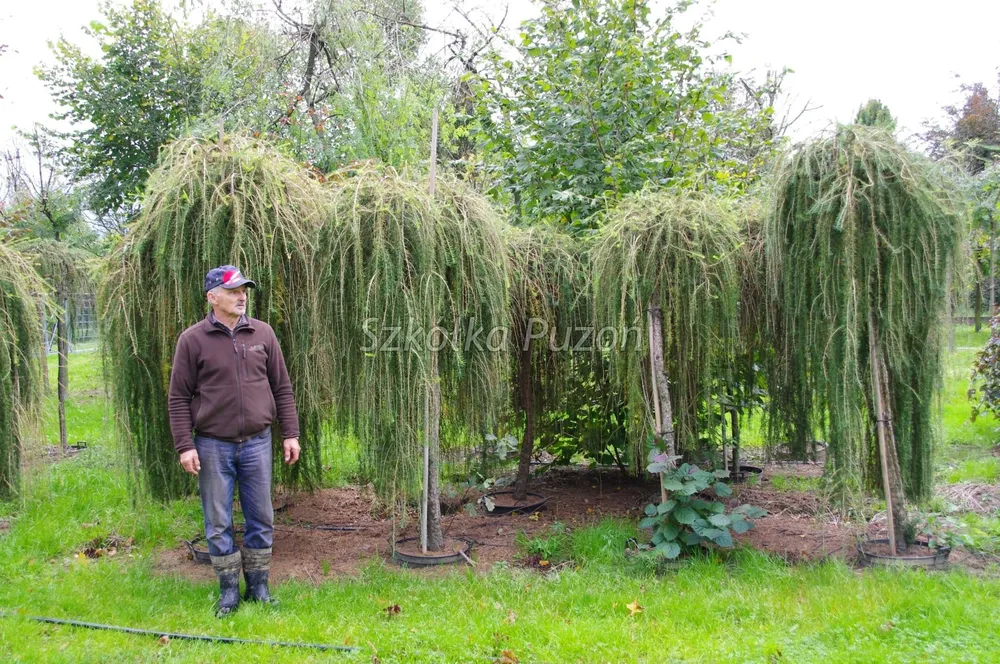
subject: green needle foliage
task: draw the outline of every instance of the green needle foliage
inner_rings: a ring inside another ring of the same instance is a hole
[[[494,424],[506,387],[510,311],[502,225],[487,200],[453,179],[438,179],[435,199],[430,197],[427,184],[405,179],[391,170],[370,166],[330,177],[331,215],[321,232],[316,257],[324,351],[332,360],[338,422],[353,429],[361,443],[363,472],[383,496],[394,499],[411,496],[418,487],[425,404],[432,348],[438,349],[438,369],[442,398],[442,431],[464,431],[473,442]]]
[[[25,431],[36,415],[41,396],[41,324],[38,318],[37,300],[46,289],[29,263],[17,252],[0,242],[0,499],[9,498],[19,490],[21,449]]]
[[[60,293],[64,295],[68,301],[69,309],[65,314],[72,320],[75,309],[79,304],[79,296],[91,292],[94,285],[92,271],[95,261],[95,255],[85,250],[71,246],[64,242],[50,239],[37,239],[24,242],[21,248],[23,253],[32,257],[39,275],[48,283],[51,290],[58,298]],[[57,307],[62,307],[67,303],[56,301]]]
[[[962,233],[961,209],[952,185],[929,161],[904,149],[884,128],[846,125],[788,154],[777,168],[770,213],[765,223],[766,255],[771,302],[770,329],[776,356],[770,368],[771,403],[770,436],[774,441],[788,436],[793,451],[803,453],[815,430],[825,432],[834,477],[857,484],[867,468],[870,483],[879,483],[869,360],[869,319],[874,316],[877,341],[888,370],[888,402],[904,488],[911,499],[927,496],[931,483],[932,400],[940,380],[941,315],[945,305],[947,274]]]
[[[323,391],[334,381],[322,359],[315,354],[315,338],[329,323],[319,317],[311,262],[318,229],[327,215],[325,192],[306,170],[260,142],[234,135],[221,142],[194,138],[177,141],[164,149],[159,166],[148,180],[142,215],[109,258],[100,294],[102,334],[108,375],[120,430],[140,467],[140,479],[155,498],[167,499],[188,493],[194,486],[179,465],[171,441],[167,410],[167,388],[174,349],[179,333],[208,314],[203,286],[205,273],[212,267],[226,263],[237,265],[260,286],[250,290],[249,313],[273,326],[286,358],[299,413],[304,452],[298,464],[290,467],[282,463],[280,431],[274,430],[275,475],[282,483],[312,485],[319,478]]]
[[[588,275],[582,264],[582,245],[568,234],[551,227],[542,225],[530,227],[508,227],[506,235],[507,254],[511,283],[511,318],[513,337],[513,373],[515,377],[514,410],[522,416],[524,429],[515,496],[521,498],[526,486],[531,454],[536,436],[538,418],[545,409],[557,406],[570,372],[582,369],[570,348],[558,350],[578,327],[588,324],[591,320]]]
[[[740,281],[736,265],[741,238],[734,205],[728,200],[703,194],[680,195],[646,190],[627,198],[609,213],[592,250],[594,304],[598,326],[615,326],[625,344],[616,346],[614,365],[616,378],[626,388],[633,425],[628,428],[636,457],[645,459],[643,446],[653,418],[649,386],[647,310],[653,300],[662,309],[664,358],[669,381],[677,450],[690,456],[706,452],[706,444],[699,438],[712,435],[698,422],[698,411],[711,397],[712,384],[727,381],[725,359],[731,357],[738,331],[737,307]]]

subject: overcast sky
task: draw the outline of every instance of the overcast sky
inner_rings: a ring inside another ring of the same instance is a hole
[[[692,12],[705,18],[708,37],[730,31],[747,34],[742,44],[729,44],[734,70],[764,72],[770,68],[791,67],[795,72],[786,79],[786,107],[797,109],[807,102],[820,107],[803,118],[793,132],[799,139],[836,121],[850,121],[858,107],[870,97],[881,98],[898,118],[904,137],[919,129],[924,119],[941,116],[941,105],[958,103],[960,83],[984,82],[996,96],[1000,63],[1000,0],[717,0],[713,4],[703,0]],[[77,43],[87,42],[79,28],[100,17],[97,0],[7,0],[0,12],[0,43],[9,45],[0,62],[0,145],[5,145],[13,135],[12,125],[27,128],[34,122],[45,122],[56,108],[31,70],[36,64],[53,61],[46,42],[64,35]],[[463,20],[447,8],[451,3],[425,1],[428,23],[454,28]],[[508,27],[535,14],[531,0],[510,0]],[[504,0],[483,3],[478,0],[466,6],[485,6],[495,16]]]

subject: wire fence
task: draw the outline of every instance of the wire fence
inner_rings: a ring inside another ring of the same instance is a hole
[[[68,348],[69,352],[89,352],[96,349],[99,339],[99,325],[97,316],[96,299],[94,293],[74,293],[62,304],[66,310],[70,312],[67,334],[69,342]],[[54,312],[46,311],[43,327],[44,341],[46,352],[50,354],[57,353],[57,318]]]

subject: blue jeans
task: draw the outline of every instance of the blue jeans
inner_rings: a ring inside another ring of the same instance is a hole
[[[240,444],[197,435],[193,438],[201,466],[198,478],[205,525],[205,534],[210,554],[214,556],[230,555],[236,551],[233,533],[232,507],[235,487],[238,482],[242,512],[245,518],[246,528],[243,543],[249,549],[271,549],[273,541],[273,511],[271,497],[272,463],[271,430],[267,429]]]

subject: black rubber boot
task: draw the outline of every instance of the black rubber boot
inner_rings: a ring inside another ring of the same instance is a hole
[[[212,563],[220,584],[220,595],[217,607],[216,616],[220,618],[236,610],[240,602],[239,583],[239,575],[242,564],[242,553],[238,550],[234,553],[224,556],[211,556]]]
[[[243,567],[246,583],[246,588],[244,599],[251,602],[260,602],[274,605],[278,602],[270,597],[268,585],[272,548],[262,549],[254,549],[243,547]]]

